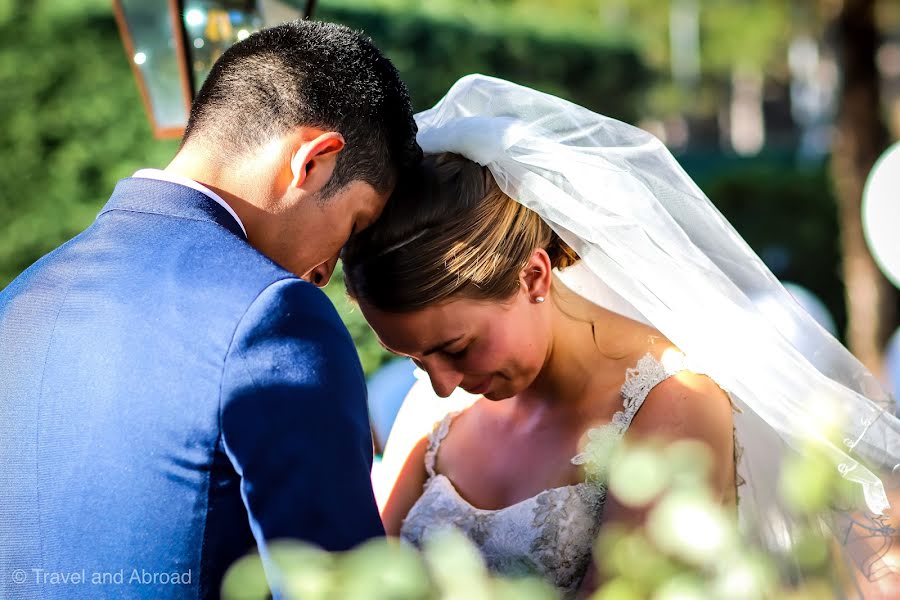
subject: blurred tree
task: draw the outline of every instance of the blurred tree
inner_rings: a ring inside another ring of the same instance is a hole
[[[692,67],[690,47],[684,68],[671,69],[673,43],[688,38],[669,35],[674,13],[653,0],[558,0],[551,9],[537,0],[433,0],[423,5],[415,0],[332,0],[319,4],[318,18],[336,20],[367,31],[395,62],[411,88],[417,108],[429,107],[458,76],[475,71],[501,76],[553,93],[627,121],[690,111],[717,113],[732,86],[731,70],[738,67],[777,78],[789,76],[785,66],[787,43],[797,28],[821,40],[840,0],[730,2],[723,0],[672,0],[666,7],[680,6],[682,27],[693,32],[689,13],[696,6],[699,62]],[[0,163],[0,288],[40,256],[86,227],[107,198],[116,180],[140,167],[165,165],[177,144],[153,140],[114,25],[108,0],[0,0],[0,113],[4,118],[0,141],[5,160]],[[764,176],[735,168],[719,173],[705,154],[700,165],[709,174],[700,182],[760,254],[776,243],[771,229],[753,224],[785,220],[784,209],[795,204],[803,174],[792,174],[793,164],[783,161]],[[794,258],[788,275],[818,293],[842,322],[843,302],[833,292],[840,285],[823,256],[834,256],[832,240],[822,233],[834,232],[830,191],[822,189],[817,174],[813,188],[822,192],[819,203],[808,193],[800,208],[804,235],[789,235],[783,242]],[[332,292],[358,344],[368,372],[385,358],[357,311],[344,302],[339,276]],[[857,169],[844,188],[859,187],[867,168],[844,150],[832,167]],[[647,93],[651,75],[645,63],[657,70],[663,83]],[[866,253],[857,224],[853,249]],[[875,1],[883,21],[890,0]],[[695,88],[691,87],[693,67],[701,74]],[[855,135],[864,130],[855,122],[846,126]],[[810,252],[814,240],[823,245],[821,253]],[[874,109],[857,113],[869,119],[878,113]],[[843,203],[851,218],[859,210]],[[763,193],[768,201],[752,203]],[[892,322],[884,316],[883,332]],[[875,287],[863,283],[862,293]]]
[[[861,204],[865,181],[875,162],[889,144],[889,135],[882,117],[880,94],[880,78],[876,64],[876,53],[881,39],[875,18],[876,0],[843,0],[835,14],[832,26],[836,35],[842,76],[835,138],[832,150],[831,169],[838,202],[841,233],[842,265],[848,314],[847,341],[850,349],[873,373],[880,374],[883,363],[883,349],[896,324],[897,292],[880,271],[869,252],[863,233],[861,218]]]
[[[0,161],[0,289],[41,256],[88,227],[118,181],[142,167],[165,165],[177,149],[177,142],[153,139],[115,24],[109,0],[0,0],[0,110],[4,126],[0,128],[0,146],[5,160]],[[631,46],[583,34],[569,35],[562,31],[538,31],[533,24],[508,24],[499,13],[460,21],[450,4],[398,10],[396,3],[337,0],[321,5],[317,16],[344,23],[369,33],[397,65],[410,87],[417,107],[429,107],[461,76],[474,71],[503,76],[558,94],[627,120],[637,117],[636,108],[649,75]],[[387,357],[359,313],[345,298],[339,273],[328,290],[353,336],[368,374],[377,368]]]
[[[508,7],[516,14],[529,12],[551,22],[558,19],[581,19],[583,29],[591,25],[598,35],[618,37],[635,45],[646,63],[660,75],[644,108],[657,116],[686,112],[715,116],[727,97],[734,73],[774,77],[786,77],[786,50],[790,40],[796,4],[782,0],[757,0],[753,2],[737,2],[733,0],[593,0],[556,0],[553,11],[548,11],[546,3],[540,0],[492,0],[495,4]]]
[[[835,46],[841,83],[838,93],[835,133],[831,149],[830,171],[839,224],[840,267],[846,301],[846,345],[872,371],[880,374],[884,344],[897,325],[897,292],[883,277],[868,251],[861,226],[862,189],[870,169],[889,141],[881,104],[876,54],[881,40],[879,24],[899,26],[900,4],[893,0],[759,0],[751,3],[728,0],[668,0],[665,11],[657,0],[559,0],[572,11],[581,11],[584,16],[602,21],[606,28],[624,30],[636,43],[646,61],[660,73],[671,72],[654,85],[645,106],[649,117],[665,118],[672,115],[717,116],[725,125],[733,150],[755,153],[763,147],[763,102],[767,82],[789,83],[788,47],[799,35],[816,39],[820,48]],[[505,4],[529,5],[538,11],[540,0],[501,0]],[[743,222],[735,222],[746,236]],[[728,201],[713,194],[715,202]],[[740,121],[743,129],[734,130]],[[823,196],[824,205],[831,201]]]
[[[123,51],[107,0],[46,0],[13,2],[2,0],[0,7],[0,111],[4,123],[0,130],[0,148],[4,159],[0,163],[0,288],[42,255],[89,225],[119,179],[143,166],[164,164],[174,152],[177,143],[153,140]]]
[[[592,109],[626,121],[638,120],[640,101],[651,81],[651,75],[631,43],[615,35],[602,33],[594,26],[592,35],[583,25],[572,32],[562,31],[553,21],[562,17],[551,17],[547,26],[511,18],[499,22],[498,15],[482,6],[471,11],[464,10],[465,0],[448,13],[440,9],[442,3],[420,7],[404,2],[335,0],[318,5],[317,17],[364,30],[395,64],[409,87],[417,110],[428,108],[441,98],[456,80],[467,74],[478,73],[500,77],[562,97]]]

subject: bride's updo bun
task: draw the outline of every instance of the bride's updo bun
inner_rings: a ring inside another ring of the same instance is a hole
[[[580,258],[538,215],[502,192],[488,169],[456,154],[427,154],[417,172],[404,175],[377,223],[350,239],[342,254],[347,290],[351,297],[387,312],[409,312],[456,297],[483,300],[507,300],[519,289],[519,275],[536,248],[546,249],[553,268],[563,269],[577,262]]]
[[[546,249],[552,265],[553,269],[563,270],[578,263],[581,260],[578,254],[553,231],[551,241]]]

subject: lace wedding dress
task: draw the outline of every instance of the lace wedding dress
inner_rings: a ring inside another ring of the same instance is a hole
[[[601,523],[606,494],[606,486],[602,481],[591,481],[547,490],[511,506],[494,510],[476,508],[463,499],[450,479],[435,471],[437,452],[457,413],[447,415],[430,434],[425,459],[427,477],[423,494],[410,510],[401,528],[401,538],[418,547],[431,535],[450,526],[458,528],[479,548],[490,570],[505,575],[537,575],[557,588],[565,598],[573,598],[589,568],[594,543]],[[656,385],[685,368],[683,354],[677,360],[661,362],[648,353],[632,368],[628,369],[621,393],[624,408],[615,414],[611,422],[588,432],[591,443],[614,443],[621,438],[649,393]],[[584,464],[586,457],[581,454],[572,458],[573,464]]]
[[[737,512],[742,533],[777,560],[791,582],[804,583],[808,576],[798,562],[794,570],[784,558],[804,537],[810,520],[787,507],[777,490],[784,458],[797,451],[823,458],[856,492],[842,495],[826,514],[815,517],[816,523],[830,528],[835,555],[853,577],[871,578],[873,573],[890,573],[895,569],[883,552],[894,532],[884,524],[889,504],[883,478],[893,482],[900,470],[900,420],[895,415],[895,401],[864,366],[805,312],[681,167],[661,142],[642,130],[538,91],[481,74],[461,78],[435,107],[416,115],[419,143],[425,153],[454,152],[487,167],[503,193],[537,213],[583,260],[565,271],[580,280],[574,291],[590,302],[651,326],[689,355],[693,364],[727,390],[733,403],[735,433],[743,447],[734,476],[743,482]],[[552,490],[502,511],[477,511],[452,494],[451,483],[434,474],[420,502],[408,517],[407,538],[418,542],[430,528],[449,522],[474,531],[474,522],[486,521],[483,549],[491,562],[498,555],[527,565],[571,590],[577,569],[565,563],[575,532],[585,533],[567,520],[589,509],[575,488]],[[625,394],[626,406],[618,423],[594,432],[602,441],[630,423],[628,404],[636,399]],[[558,567],[541,563],[549,553],[560,562]],[[549,543],[543,534],[556,528],[561,533]],[[561,507],[543,517],[542,503]],[[587,561],[586,542],[581,557]]]

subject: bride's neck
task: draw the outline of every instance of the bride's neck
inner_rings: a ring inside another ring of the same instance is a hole
[[[554,280],[557,291],[552,298],[553,321],[551,342],[544,368],[533,384],[518,396],[518,404],[524,409],[538,409],[544,407],[580,414],[590,404],[591,409],[596,409],[597,391],[619,387],[624,376],[623,360],[627,361],[633,350],[628,343],[627,336],[609,335],[610,327],[621,328],[623,317],[586,301]]]

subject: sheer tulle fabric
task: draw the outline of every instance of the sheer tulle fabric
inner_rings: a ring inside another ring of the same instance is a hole
[[[571,287],[595,303],[653,325],[678,346],[702,371],[728,390],[743,413],[736,416],[736,432],[744,451],[737,469],[748,484],[740,487],[740,514],[746,530],[771,547],[782,547],[790,543],[791,522],[775,493],[780,455],[786,445],[799,449],[812,443],[829,458],[844,478],[859,485],[861,509],[878,516],[888,507],[884,485],[872,469],[889,474],[900,462],[900,423],[893,415],[893,402],[874,377],[796,302],[656,138],[642,130],[546,94],[494,78],[474,74],[458,81],[435,107],[417,115],[420,143],[425,153],[455,152],[488,167],[502,190],[537,213],[582,257],[582,263],[562,274]],[[824,436],[822,423],[836,421],[835,435]],[[772,303],[778,304],[780,315],[773,316]]]

